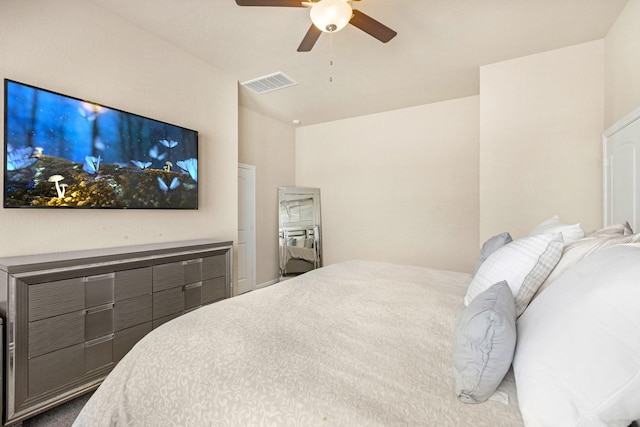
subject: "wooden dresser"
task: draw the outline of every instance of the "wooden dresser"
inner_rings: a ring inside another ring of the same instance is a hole
[[[11,425],[96,388],[115,365],[144,335],[165,322],[196,308],[232,296],[232,242],[197,240],[190,241],[6,258],[0,258],[0,313],[4,321],[4,355],[3,404],[3,423]]]

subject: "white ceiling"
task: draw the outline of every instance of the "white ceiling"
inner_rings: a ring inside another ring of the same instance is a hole
[[[281,71],[299,83],[295,86],[260,95],[240,87],[240,104],[288,124],[295,120],[307,125],[479,94],[479,66],[603,38],[628,0],[363,0],[352,6],[397,31],[398,35],[385,45],[352,25],[333,35],[323,34],[311,52],[299,53],[296,49],[310,25],[308,9],[281,7],[238,7],[234,0],[90,0],[107,10],[212,65],[241,82]]]

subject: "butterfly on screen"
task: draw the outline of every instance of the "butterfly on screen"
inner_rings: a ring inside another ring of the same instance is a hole
[[[186,173],[190,175],[193,180],[197,182],[198,175],[197,177],[198,168],[197,159],[191,157],[190,159],[178,161],[176,163],[177,166]]]
[[[31,165],[37,161],[37,158],[31,156],[33,155],[34,151],[33,147],[29,146],[13,149],[9,143],[7,146],[7,160],[6,165],[7,171],[12,171],[22,169],[27,167]]]
[[[177,177],[174,177],[169,186],[167,186],[167,185],[161,177],[157,178],[159,185],[160,189],[164,192],[167,192],[176,188],[180,185],[180,183]]]
[[[152,162],[143,162],[135,160],[131,160],[131,164],[132,163],[139,168],[143,170],[151,166],[152,164]]]
[[[83,170],[88,173],[91,174],[95,174],[98,172],[100,163],[100,156],[96,157],[92,156],[86,156],[85,159],[83,166]]]
[[[160,160],[161,161],[165,158],[166,154],[167,153],[159,153],[157,144],[156,146],[155,144],[149,151],[149,156],[154,159]]]
[[[173,148],[177,146],[179,141],[162,139],[163,140],[159,140],[159,143],[166,147],[167,148]]]

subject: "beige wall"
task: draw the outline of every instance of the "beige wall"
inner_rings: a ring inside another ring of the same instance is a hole
[[[239,162],[256,166],[256,238],[257,242],[256,265],[256,281],[258,286],[272,281],[279,277],[278,266],[278,220],[277,187],[282,186],[293,186],[295,181],[295,129],[291,126],[282,123],[243,107],[239,108]]]
[[[57,0],[37,1],[3,0],[0,4],[0,76],[101,103],[105,105],[194,129],[199,131],[199,209],[195,211],[157,210],[52,210],[0,209],[0,256],[84,249],[201,238],[237,240],[237,82],[198,60],[83,0]]]
[[[602,188],[601,139],[604,104],[604,42],[601,40],[481,67],[480,77],[480,241],[503,231],[510,231],[515,238],[525,235],[537,224],[548,217],[558,213],[565,222],[581,222],[586,230],[594,229],[602,224]]]
[[[470,272],[477,256],[478,243],[478,96],[471,97],[299,128],[296,137],[296,186],[321,187],[325,265],[349,259],[370,259]]]
[[[640,106],[640,0],[630,0],[605,38],[605,118],[604,123],[606,129],[632,111]]]

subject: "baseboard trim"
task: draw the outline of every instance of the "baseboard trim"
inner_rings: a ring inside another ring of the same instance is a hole
[[[274,279],[269,281],[261,283],[256,285],[256,289],[264,288],[265,287],[270,286],[279,282],[279,279]]]

